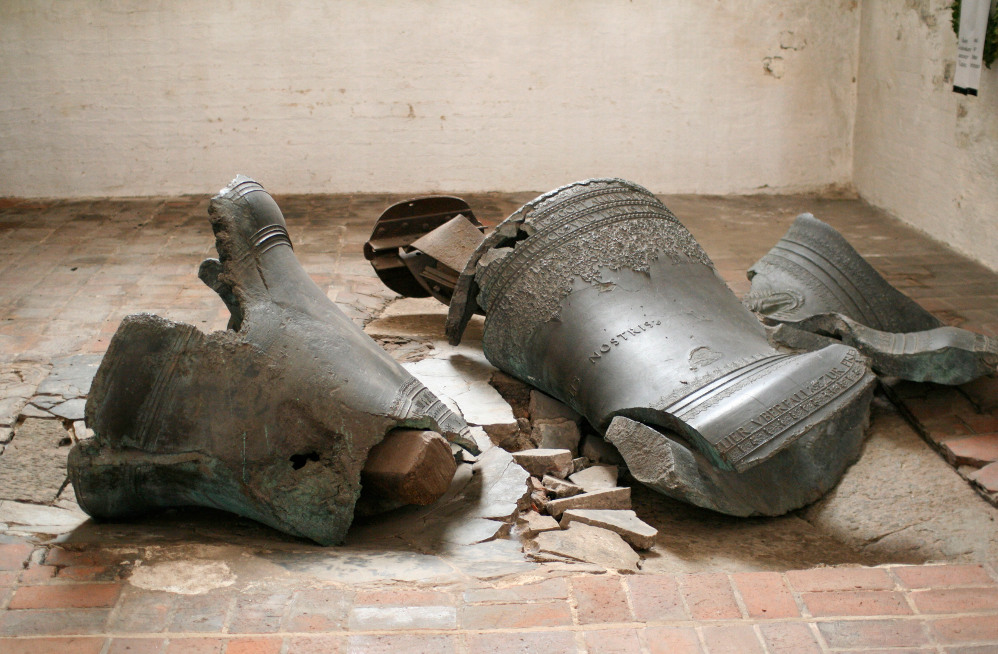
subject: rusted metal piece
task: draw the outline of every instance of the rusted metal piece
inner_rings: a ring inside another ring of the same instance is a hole
[[[433,196],[403,201],[389,207],[378,219],[369,240],[364,244],[364,255],[385,285],[406,297],[433,297],[448,304],[459,270],[447,264],[461,259],[456,253],[477,247],[476,239],[465,226],[471,226],[478,234],[479,242],[484,228],[474,215],[469,205],[462,199],[450,196]],[[459,216],[463,218],[459,221],[454,220]]]
[[[204,261],[198,275],[221,295],[232,312],[229,331],[206,334],[193,327],[149,315],[127,316],[113,338],[92,385],[86,407],[86,420],[96,436],[76,445],[69,454],[68,469],[80,507],[97,519],[123,519],[163,507],[195,505],[224,509],[323,544],[341,543],[351,522],[361,487],[361,473],[370,449],[395,429],[432,430],[475,452],[468,425],[395,361],[336,307],[306,273],[293,254],[284,219],[272,197],[260,185],[241,175],[212,200],[209,208],[219,259]]]
[[[874,371],[881,375],[946,384],[960,384],[998,370],[998,341],[984,335],[948,326],[888,283],[835,229],[810,214],[801,214],[780,241],[747,272],[752,288],[742,302],[776,328],[772,333],[774,340],[799,349],[815,349],[839,340],[858,349],[869,358]]]

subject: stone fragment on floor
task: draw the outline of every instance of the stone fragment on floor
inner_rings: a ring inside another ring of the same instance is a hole
[[[86,397],[103,356],[96,354],[77,354],[53,359],[51,371],[38,385],[29,403],[37,410],[29,414],[35,417],[56,417],[71,421],[82,420]],[[49,415],[41,415],[44,411]]]
[[[577,485],[550,475],[545,475],[542,480],[543,489],[551,493],[557,498],[562,498],[569,497],[583,493],[584,489]]]
[[[0,365],[0,443],[5,443],[13,433],[13,428],[26,405],[35,394],[37,386],[49,372],[50,365],[33,362],[13,362]]]
[[[569,476],[569,481],[579,486],[587,492],[617,487],[617,483],[619,470],[616,465],[610,465],[601,464],[594,465]]]
[[[570,451],[562,449],[534,449],[513,453],[514,460],[532,475],[541,478],[545,475],[550,475],[563,479],[573,470],[573,456]]]
[[[578,452],[578,447],[581,436],[578,426],[575,422],[563,419],[547,419],[539,421],[534,421],[531,439],[542,449],[567,449],[574,455]]]
[[[548,503],[547,510],[554,517],[560,517],[563,512],[572,509],[631,509],[631,489],[627,487],[618,488],[606,489],[589,492],[562,499],[553,500]]]
[[[429,358],[413,363],[402,363],[405,368],[452,408],[456,408],[470,425],[481,426],[491,435],[495,432],[503,434],[517,431],[517,422],[508,404],[489,383],[493,369],[483,356],[463,354],[441,358]]]
[[[7,525],[6,533],[29,535],[57,535],[70,532],[89,520],[89,516],[82,512],[74,503],[67,507],[59,507],[8,500],[0,500],[0,524]]]
[[[474,329],[460,345],[452,346],[447,342],[443,328],[447,307],[430,298],[401,298],[391,302],[364,327],[364,332],[381,343],[388,339],[405,339],[409,344],[425,344],[424,356],[417,358],[409,356],[414,350],[415,345],[400,349],[389,348],[389,352],[412,374],[452,409],[460,413],[470,425],[482,427],[488,434],[493,443],[501,443],[516,436],[519,430],[519,425],[510,405],[490,382],[497,371],[486,359],[481,349],[480,334]]]
[[[362,484],[375,490],[384,497],[397,499],[406,504],[427,505],[437,500],[447,491],[456,470],[456,462],[449,443],[440,433],[430,431],[407,429],[397,429],[388,433],[383,440],[372,448],[361,472]]]
[[[543,532],[537,535],[537,552],[532,554],[535,558],[544,559],[545,555],[566,558],[595,564],[612,570],[629,571],[636,571],[641,558],[620,535],[609,530],[576,522],[564,530]]]
[[[532,538],[539,533],[547,531],[559,530],[562,528],[557,521],[553,517],[541,514],[535,511],[531,510],[525,512],[518,517],[517,521],[521,534],[526,538]]]
[[[55,500],[67,479],[66,460],[72,441],[62,422],[49,419],[27,418],[17,427],[13,437],[0,458],[0,499],[44,503],[49,503]]]
[[[562,528],[568,528],[571,524],[576,522],[610,530],[618,534],[634,548],[643,550],[648,549],[654,544],[658,530],[638,518],[634,511],[627,510],[570,509],[563,512],[560,524]]]
[[[982,490],[994,498],[992,501],[998,499],[998,462],[987,465],[974,472],[969,474],[969,479]]]
[[[979,434],[944,441],[942,445],[944,455],[950,463],[956,466],[968,465],[978,467],[982,467],[998,460],[998,432]]]

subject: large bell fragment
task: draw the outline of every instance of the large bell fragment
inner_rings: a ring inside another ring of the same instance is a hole
[[[492,364],[570,405],[618,447],[633,476],[655,489],[684,501],[734,515],[777,515],[809,503],[833,486],[861,449],[874,380],[863,357],[851,347],[836,343],[814,352],[796,355],[780,353],[769,344],[764,327],[737,299],[716,272],[708,256],[671,212],[647,190],[620,179],[595,179],[564,186],[525,205],[497,227],[477,249],[460,276],[451,299],[447,331],[456,344],[472,314],[485,313],[483,348]]]
[[[998,341],[981,334],[947,326],[892,286],[833,228],[810,214],[802,214],[773,248],[748,270],[752,291],[743,299],[746,306],[777,327],[773,336],[779,341],[793,347],[809,349],[826,346],[833,337],[855,347],[870,359],[873,369],[880,374],[916,381],[928,381],[946,384],[960,384],[998,370]]]
[[[69,472],[80,506],[93,517],[111,519],[133,516],[159,507],[195,505],[224,509],[326,545],[341,542],[349,526],[360,491],[360,474],[371,448],[397,428],[433,430],[474,451],[466,424],[359,329],[317,287],[296,260],[281,212],[271,196],[257,183],[241,175],[212,199],[209,212],[220,259],[204,261],[198,276],[221,295],[231,312],[230,330],[210,334],[151,315],[132,315],[122,322],[97,373],[86,404],[86,420],[96,436],[75,446],[69,455]]]

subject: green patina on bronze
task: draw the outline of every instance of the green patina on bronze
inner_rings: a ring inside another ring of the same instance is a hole
[[[69,471],[80,506],[96,519],[123,519],[163,507],[193,505],[221,508],[326,545],[343,541],[361,491],[360,474],[370,449],[392,429],[403,427],[435,430],[474,451],[466,424],[353,324],[316,286],[295,258],[279,208],[258,184],[241,176],[212,200],[209,211],[220,258],[202,263],[200,277],[223,298],[231,312],[230,329],[210,334],[152,315],[132,315],[122,322],[95,377],[86,406],[86,420],[96,436],[75,446],[69,457]]]

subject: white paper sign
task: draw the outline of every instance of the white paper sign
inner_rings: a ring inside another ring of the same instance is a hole
[[[961,0],[957,60],[953,91],[967,95],[977,95],[983,60],[983,51],[989,12],[992,4],[992,0]]]

